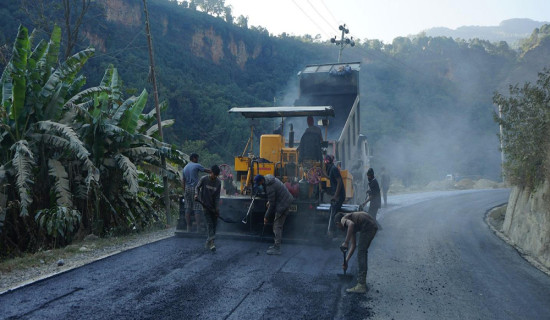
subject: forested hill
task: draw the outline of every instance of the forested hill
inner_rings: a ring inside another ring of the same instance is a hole
[[[523,18],[525,19],[510,19],[502,21],[498,26],[463,26],[455,29],[451,29],[443,27],[437,27],[428,29],[424,31],[427,36],[434,37],[448,37],[466,39],[473,39],[477,38],[491,41],[492,42],[506,41],[511,46],[516,48],[520,45],[522,40],[529,37],[533,30],[549,23],[550,22],[542,22]]]
[[[288,83],[306,63],[333,62],[338,53],[336,47],[306,45],[299,39],[283,37],[270,37],[265,29],[243,28],[207,14],[186,8],[166,0],[148,0],[160,95],[160,99],[168,102],[169,106],[163,118],[175,118],[177,124],[165,131],[166,140],[180,146],[190,140],[203,140],[210,151],[228,160],[244,149],[249,133],[248,123],[237,116],[229,117],[227,111],[230,106],[258,106],[273,105],[273,100],[282,101]],[[89,86],[98,85],[107,66],[113,63],[122,77],[127,95],[139,93],[144,88],[152,92],[151,86],[148,82],[149,64],[142,0],[100,0],[93,3],[80,30],[81,40],[77,49],[93,46],[96,50],[95,56],[87,63],[83,73],[87,76]],[[33,29],[32,21],[27,13],[21,9],[20,0],[11,0],[2,3],[0,11],[1,29],[0,42],[11,46],[20,22]],[[53,5],[46,14],[55,17],[59,24],[63,26],[63,11]],[[153,106],[152,95],[149,108]]]
[[[512,50],[505,42],[493,43],[476,39],[468,41],[442,37],[397,38],[389,45],[376,40],[366,40],[344,50],[343,61],[361,61],[362,127],[369,140],[375,157],[373,161],[375,168],[385,164],[392,174],[411,183],[419,183],[451,173],[497,178],[500,172],[500,156],[497,136],[498,128],[493,120],[492,96],[495,90],[506,90],[508,85],[536,79],[537,73],[548,64],[548,27],[535,30],[519,52]],[[217,17],[165,0],[148,0],[160,91],[160,99],[169,102],[163,118],[176,118],[176,124],[165,133],[166,140],[188,151],[211,152],[210,160],[232,163],[232,156],[242,152],[249,133],[248,123],[239,117],[226,114],[229,106],[289,105],[294,101],[296,88],[296,73],[307,64],[333,62],[337,60],[338,48],[331,43],[317,43],[309,36],[270,35],[266,29],[246,25],[246,20],[235,20],[223,15]],[[80,39],[75,50],[90,46],[96,47],[96,53],[83,70],[90,86],[97,86],[108,64],[114,64],[123,79],[127,96],[137,94],[143,87],[152,92],[148,79],[149,67],[142,0],[98,0],[93,2],[80,29]],[[21,0],[6,0],[0,6],[0,45],[11,46],[20,22],[31,29],[40,22],[31,10],[21,10]],[[50,17],[44,25],[57,21],[63,25],[63,13],[60,7],[51,4],[44,13]],[[0,62],[10,52],[0,51]],[[269,123],[264,123],[265,130],[272,129]]]

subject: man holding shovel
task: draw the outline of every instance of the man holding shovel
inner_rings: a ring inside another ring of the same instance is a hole
[[[357,256],[359,268],[357,278],[357,286],[347,289],[346,292],[351,293],[364,293],[367,291],[366,282],[368,267],[368,249],[378,229],[376,220],[366,212],[360,211],[345,214],[340,212],[335,215],[336,226],[341,230],[347,231],[345,241],[341,244],[340,249],[344,252],[348,252],[344,260],[343,268],[346,272],[350,260],[356,248],[356,233],[359,232],[359,243],[357,247],[358,252]]]
[[[261,175],[256,175],[254,178],[254,189],[265,188],[265,192],[267,193],[268,207],[264,217],[264,228],[269,220],[273,219],[274,245],[269,247],[266,253],[269,255],[280,255],[281,253],[280,247],[282,239],[283,226],[290,208],[293,198],[291,194],[282,182],[272,175],[266,175],[265,177]]]

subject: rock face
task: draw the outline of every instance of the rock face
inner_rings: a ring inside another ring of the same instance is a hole
[[[211,26],[195,26],[191,29],[182,29],[181,32],[190,33],[190,49],[193,55],[210,60],[216,64],[221,64],[225,58],[232,56],[239,67],[244,70],[247,62],[251,59],[255,59],[261,54],[263,49],[261,44],[254,44],[248,43],[249,48],[242,39],[237,39],[234,34],[229,34],[225,41],[221,31]],[[141,1],[129,0],[98,0],[105,13],[105,20],[109,22],[113,22],[125,27],[140,28],[144,26],[144,16]],[[155,27],[159,27],[162,32],[162,36],[169,36],[169,28],[170,24],[181,25],[174,29],[179,29],[182,25],[180,21],[168,18],[165,14],[155,11],[155,7],[150,7],[150,12],[151,24]],[[103,52],[107,51],[105,43],[106,39],[101,35],[94,34],[88,31],[83,31],[84,36],[89,42],[93,46],[99,51]],[[180,39],[176,41],[187,41],[187,37],[185,40]]]
[[[511,193],[502,230],[515,244],[534,257],[545,266],[550,268],[550,181],[547,180],[544,184],[533,191],[518,187],[514,187]]]
[[[134,27],[143,25],[142,20],[142,11],[141,4],[138,2],[131,3],[127,1],[123,0],[102,0],[101,2],[105,9],[105,17],[107,21],[115,21],[120,23],[126,26],[132,26]]]
[[[193,36],[191,45],[192,51],[196,56],[205,57],[211,58],[214,63],[219,64],[224,57],[223,45],[224,45],[222,37],[216,34],[212,26],[210,29],[204,30],[198,30]]]

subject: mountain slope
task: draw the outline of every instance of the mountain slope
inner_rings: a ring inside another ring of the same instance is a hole
[[[464,39],[473,39],[478,38],[483,40],[487,40],[492,42],[505,41],[511,46],[517,48],[521,40],[529,37],[535,28],[540,28],[542,25],[550,23],[543,21],[536,21],[529,19],[521,19],[511,19],[502,21],[498,26],[463,26],[456,29],[452,29],[443,27],[436,27],[428,29],[424,31],[427,36],[436,37],[448,37]]]
[[[373,165],[377,168],[384,165],[397,177],[415,183],[440,178],[448,173],[484,176],[497,180],[500,173],[500,157],[497,126],[493,120],[493,91],[507,89],[508,85],[535,78],[538,71],[548,64],[544,32],[539,32],[520,54],[505,44],[479,40],[460,40],[422,35],[412,38],[396,38],[391,45],[378,45],[372,42],[360,43],[344,50],[343,61],[358,61],[362,62],[361,83],[362,130],[367,136],[374,154]],[[241,154],[249,134],[249,123],[240,117],[227,115],[228,107],[243,106],[292,105],[296,96],[296,74],[307,64],[334,62],[338,56],[338,47],[328,43],[314,43],[298,37],[272,37],[263,29],[241,27],[166,0],[148,0],[161,99],[168,102],[169,107],[162,119],[174,118],[177,124],[165,131],[165,140],[180,146],[202,146],[188,141],[201,140],[207,151],[218,155],[224,162],[232,163],[234,155]],[[124,82],[126,95],[135,94],[145,87],[152,92],[148,79],[149,65],[141,0],[96,0],[81,31],[81,40],[77,50],[90,45],[96,47],[96,54],[86,66],[84,73],[88,78],[87,86],[97,86],[108,64],[115,64]],[[19,0],[9,0],[0,4],[0,39],[14,39],[18,23],[33,27],[19,7]],[[276,124],[262,121],[257,127],[259,132],[270,132]],[[52,7],[53,21],[61,19],[63,14]],[[503,23],[509,32],[514,32],[513,24]],[[149,100],[148,111],[153,106]]]

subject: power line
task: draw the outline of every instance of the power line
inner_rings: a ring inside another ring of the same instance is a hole
[[[143,35],[143,30],[144,32],[145,27],[142,27],[128,43],[127,43],[125,47],[111,52],[109,54],[105,53],[96,55],[93,57],[100,57],[103,55],[113,56],[111,55],[114,53],[116,53],[123,52],[129,49],[140,48],[146,47],[147,46],[135,47],[128,47],[139,37],[137,36]]]
[[[302,7],[300,7],[296,1],[297,0],[292,0],[293,2],[308,19],[320,30],[322,30],[320,31],[326,35],[324,36],[330,37],[322,27],[318,25],[316,21],[312,19]]]
[[[125,52],[129,50],[135,51],[135,49],[140,49],[147,48],[147,45],[141,46],[131,46],[136,40],[140,35],[144,35],[144,31],[145,27],[142,27],[126,45],[125,47],[115,50],[93,55],[90,59],[96,59],[105,57],[109,57],[117,61],[124,62],[140,69],[147,70],[150,68],[141,64],[135,63],[121,57],[120,58],[120,54]]]
[[[325,18],[316,8],[310,1],[311,0],[307,0],[307,2],[310,6],[317,14],[331,29],[334,28],[332,24],[325,19]]]
[[[323,0],[319,0],[322,5],[332,18],[335,23],[333,24],[335,25],[339,24],[338,20],[335,18],[331,11],[326,5]],[[308,1],[309,3],[309,0]]]

